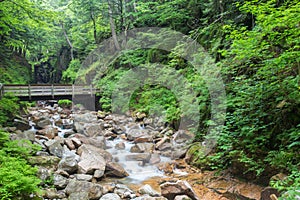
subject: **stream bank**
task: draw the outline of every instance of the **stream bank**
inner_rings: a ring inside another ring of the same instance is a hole
[[[30,159],[30,163],[39,167],[39,176],[42,181],[43,195],[36,199],[62,199],[79,200],[98,199],[102,200],[127,199],[145,200],[160,199],[176,200],[185,199],[217,200],[222,199],[268,200],[270,194],[263,198],[261,194],[266,191],[263,187],[235,179],[228,173],[217,175],[213,172],[207,171],[203,172],[188,165],[184,158],[187,147],[188,141],[193,138],[192,134],[184,130],[174,131],[165,125],[161,118],[150,119],[141,114],[134,117],[89,111],[79,107],[72,110],[62,108],[57,105],[52,106],[42,105],[44,106],[29,108],[29,124],[17,122],[16,127],[7,128],[13,139],[27,139],[41,146],[42,150],[38,152],[36,156]]]

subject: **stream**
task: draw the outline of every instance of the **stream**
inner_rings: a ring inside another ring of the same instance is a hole
[[[201,171],[188,165],[184,159],[189,140],[194,137],[191,133],[183,130],[175,131],[164,125],[161,119],[149,119],[144,115],[130,116],[118,115],[101,112],[89,111],[82,108],[74,108],[72,110],[55,106],[44,105],[40,107],[29,108],[28,122],[30,128],[25,127],[21,130],[17,130],[13,134],[16,139],[28,139],[43,148],[29,161],[39,168],[39,176],[42,181],[43,195],[35,198],[40,199],[87,200],[91,199],[104,200],[134,199],[139,200],[162,200],[199,199],[204,200],[224,199],[268,200],[261,199],[262,187],[233,178],[227,174],[216,176],[214,172]],[[49,185],[49,180],[53,180],[53,185]]]

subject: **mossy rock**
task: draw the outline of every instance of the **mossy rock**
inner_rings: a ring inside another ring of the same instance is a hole
[[[48,168],[56,167],[60,161],[60,158],[59,158],[55,156],[36,156],[29,158],[28,161],[31,165],[35,165],[42,166]]]

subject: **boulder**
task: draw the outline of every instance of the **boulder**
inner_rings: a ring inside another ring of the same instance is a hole
[[[23,133],[16,134],[16,139],[21,140],[23,139],[28,140],[34,142],[35,140],[35,135],[36,131],[32,130],[26,130],[28,131],[24,131]]]
[[[37,133],[41,135],[45,136],[49,139],[51,139],[56,138],[54,137],[58,135],[58,129],[51,126],[48,126],[43,129],[38,131]]]
[[[176,182],[167,182],[160,185],[162,196],[166,197],[169,200],[174,200],[174,198],[178,195],[185,195],[189,196],[192,200],[199,200],[199,199],[193,190],[191,186],[187,181],[182,181],[180,180]]]
[[[60,160],[61,159],[55,156],[32,156],[34,157],[30,157],[28,160],[31,165],[34,165],[43,166],[49,169],[50,168],[56,167]]]
[[[76,174],[74,175],[76,179],[76,180],[81,181],[91,181],[93,177],[92,175],[82,174]]]
[[[74,121],[74,122],[89,123],[97,122],[97,115],[95,115],[91,113],[87,112],[89,113],[79,114],[75,114],[73,115]]]
[[[46,180],[49,180],[51,177],[51,171],[44,167],[40,167],[39,166],[38,171],[37,175],[38,177],[42,182],[42,184],[45,184]]]
[[[66,138],[64,141],[64,142],[70,150],[75,150],[76,148],[73,142],[70,138]]]
[[[112,161],[113,158],[111,154],[107,151],[103,149],[95,147],[95,146],[87,144],[84,144],[78,148],[77,153],[77,154],[81,156],[83,153],[87,153],[86,154],[90,152],[94,154],[98,154],[102,156],[105,160],[107,162]]]
[[[151,154],[151,156],[149,162],[152,166],[153,165],[159,163],[160,163],[161,159],[159,154],[157,153],[153,153],[155,154]]]
[[[102,135],[102,130],[100,125],[96,124],[91,124],[86,127],[84,132],[85,134],[86,135],[90,137],[93,137],[98,135]]]
[[[78,154],[79,154],[81,159],[79,163],[78,164],[78,171],[79,173],[88,174],[93,174],[95,170],[105,171],[106,163],[106,162],[102,155],[100,154],[98,149],[97,148],[90,145],[82,145],[78,150]]]
[[[104,195],[99,199],[102,200],[121,200],[121,199],[117,194],[113,193],[108,193]]]
[[[50,154],[61,158],[64,152],[63,146],[60,143],[60,141],[54,140],[51,140],[47,141],[44,143],[45,145],[48,149]]]
[[[31,126],[30,126],[28,121],[18,119],[14,119],[14,125],[18,130],[25,131],[31,129]]]
[[[76,159],[76,155],[73,153],[66,153],[61,160],[58,165],[58,169],[64,171],[65,171],[70,174],[74,173],[74,171],[75,173],[78,167],[78,164]]]
[[[63,176],[59,174],[54,174],[53,177],[53,184],[56,188],[60,189],[64,189],[67,185],[68,183],[68,179]]]
[[[130,152],[135,153],[148,153],[153,151],[154,145],[153,143],[139,143],[135,144],[135,145],[131,147]]]
[[[113,177],[117,177],[121,178],[129,176],[129,175],[126,171],[119,163],[113,162],[108,162],[106,165],[106,169],[105,174]]]
[[[36,122],[36,128],[41,129],[43,129],[52,124],[52,123],[49,118],[45,117],[41,118]]]
[[[134,153],[136,154],[132,154],[126,155],[126,160],[131,161],[143,161],[144,163],[148,163],[151,157],[151,154],[149,153]]]
[[[148,138],[151,137],[150,134],[149,130],[145,129],[141,129],[133,128],[134,129],[129,129],[126,134],[127,134],[127,139],[132,141],[138,138],[142,138],[144,137]]]
[[[70,180],[65,190],[68,195],[70,195],[74,193],[80,193],[84,192],[88,193],[88,199],[97,200],[102,196],[102,187],[101,185],[85,181]]]
[[[75,193],[71,193],[68,198],[68,200],[89,200],[89,193],[87,192],[77,192]]]
[[[114,190],[114,193],[118,195],[122,198],[130,198],[130,197],[134,192],[125,185],[121,184],[117,184]]]
[[[138,189],[138,192],[141,194],[147,194],[153,197],[157,196],[157,197],[161,195],[151,187],[151,186],[147,184]]]
[[[120,142],[116,144],[115,147],[116,149],[121,150],[125,149],[125,143],[124,142]]]

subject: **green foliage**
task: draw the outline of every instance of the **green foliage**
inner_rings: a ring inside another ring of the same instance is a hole
[[[58,105],[63,108],[71,108],[72,106],[72,101],[67,99],[63,99],[58,101]]]
[[[0,124],[3,125],[7,125],[11,122],[15,115],[15,114],[19,112],[19,107],[20,109],[18,102],[18,98],[17,98],[10,94],[5,94],[5,95],[0,101]]]
[[[37,146],[33,145],[27,141],[10,141],[7,133],[0,130],[0,191],[0,195],[1,199],[6,200],[17,199],[21,198],[22,199],[28,198],[30,194],[39,192],[38,186],[40,181],[36,176],[37,172],[37,168],[31,166],[27,163],[26,158],[34,153],[39,149]]]
[[[74,82],[77,78],[78,76],[78,72],[81,67],[81,64],[79,59],[75,59],[70,62],[68,67],[67,70],[63,72],[63,74],[62,78],[65,82],[74,83]]]

